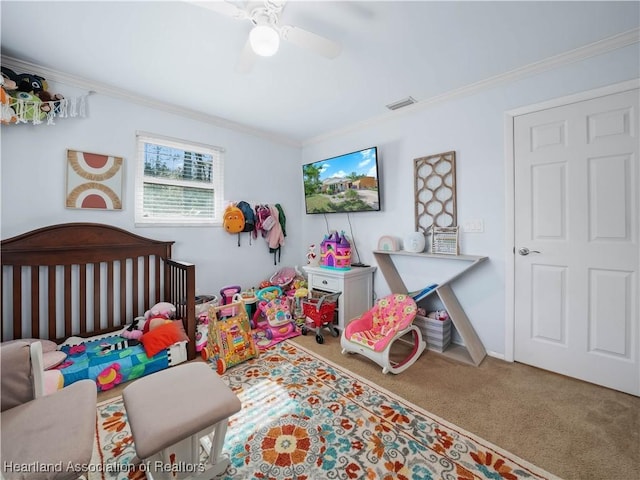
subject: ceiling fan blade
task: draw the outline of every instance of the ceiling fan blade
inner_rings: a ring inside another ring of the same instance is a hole
[[[335,58],[341,53],[341,45],[318,35],[298,27],[290,26],[284,26],[280,28],[280,34],[283,39],[304,48],[311,50],[318,54],[328,58]]]
[[[217,0],[209,1],[185,0],[189,3],[211,10],[224,15],[238,19],[245,19],[250,17],[247,11],[230,2]]]
[[[254,52],[250,45],[249,38],[247,41],[239,57],[235,67],[235,71],[242,74],[247,73],[251,71],[256,61],[258,56]]]

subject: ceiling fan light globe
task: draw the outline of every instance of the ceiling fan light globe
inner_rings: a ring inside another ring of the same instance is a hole
[[[251,30],[249,38],[252,49],[258,55],[267,57],[273,55],[278,51],[280,40],[278,32],[270,26],[264,25],[257,25]]]

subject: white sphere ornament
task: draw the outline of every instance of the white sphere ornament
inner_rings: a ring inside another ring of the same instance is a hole
[[[424,234],[418,232],[414,232],[409,234],[405,237],[403,241],[404,245],[404,250],[408,252],[415,253],[419,253],[424,251],[426,244],[426,240]]]

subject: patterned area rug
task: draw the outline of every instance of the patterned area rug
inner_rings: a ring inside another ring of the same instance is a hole
[[[347,479],[420,480],[443,479],[474,480],[558,479],[552,475],[517,457],[399,398],[391,393],[292,343],[285,341],[266,351],[258,358],[231,368],[222,377],[242,401],[243,409],[230,419],[224,450],[232,462],[222,479],[316,480],[336,478]],[[130,467],[129,462],[135,454],[131,435],[121,397],[98,405],[98,430],[93,462],[95,466],[89,476],[90,480],[132,479],[143,478],[144,474]]]

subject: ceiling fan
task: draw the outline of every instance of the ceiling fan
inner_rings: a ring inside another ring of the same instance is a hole
[[[248,2],[244,8],[227,1],[200,1],[188,0],[189,2],[233,18],[243,20],[249,20],[253,26],[235,69],[240,73],[246,73],[251,70],[258,56],[272,56],[278,51],[280,39],[284,40],[314,52],[327,58],[336,58],[342,50],[340,44],[299,27],[280,24],[279,17],[285,6],[287,0],[266,0],[262,2]]]

